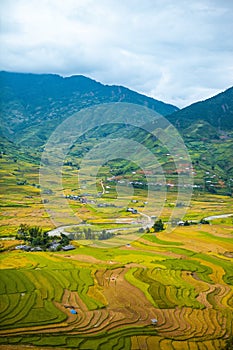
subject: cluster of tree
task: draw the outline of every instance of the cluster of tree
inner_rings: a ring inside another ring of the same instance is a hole
[[[17,232],[16,239],[19,239],[24,241],[24,243],[29,243],[32,247],[39,246],[46,248],[50,242],[50,238],[46,232],[42,232],[44,231],[39,227],[38,226],[32,227],[26,224],[21,224]]]
[[[70,240],[67,236],[63,234],[62,233],[60,237],[50,237],[47,232],[44,232],[41,228],[37,226],[31,227],[29,225],[25,224],[21,224],[17,232],[16,239],[23,240],[25,244],[27,244],[31,246],[32,247],[39,247],[45,250],[51,247],[51,245],[55,240],[62,247],[68,245],[70,241]]]
[[[209,224],[210,222],[208,220],[202,219],[198,222],[193,221],[189,221],[187,220],[183,222],[178,219],[173,219],[171,223],[173,227],[178,226],[176,225],[185,226],[196,225],[200,223],[201,224]],[[147,228],[146,231],[147,233],[154,232],[159,232],[164,230],[165,228],[164,224],[161,219],[157,219],[151,229]],[[140,230],[138,231],[144,233],[143,232],[143,229],[140,231]]]
[[[177,225],[180,226],[188,226],[202,224],[209,224],[210,222],[204,219],[199,220],[201,221],[197,221],[187,220],[183,221],[177,218],[178,219],[172,219],[171,222],[172,227],[176,227]]]
[[[209,221],[204,219],[203,217],[200,221],[201,224],[210,224],[210,222]]]
[[[161,219],[158,219],[158,221],[157,219],[151,229],[147,228],[146,232],[148,233],[153,232],[159,232],[164,230],[165,229],[164,224]]]
[[[107,232],[106,229],[99,233],[100,232],[93,232],[90,227],[89,229],[84,228],[83,232],[79,232],[75,234],[71,233],[70,235],[69,233],[69,238],[72,239],[80,240],[84,239],[89,240],[106,240],[112,238],[114,235],[115,234],[111,232]]]
[[[154,232],[159,232],[164,230],[165,228],[163,223],[161,219],[158,219],[158,221],[157,219],[152,227],[154,230]]]
[[[193,222],[191,221],[185,220],[183,224],[183,226],[189,226],[193,224]]]

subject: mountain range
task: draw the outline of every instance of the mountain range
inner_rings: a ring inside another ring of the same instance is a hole
[[[41,75],[0,72],[0,83],[2,131],[5,136],[21,144],[33,143],[35,145],[42,145],[52,130],[65,119],[84,108],[99,104],[114,102],[125,102],[143,105],[163,115],[167,115],[178,110],[178,108],[172,105],[166,104],[133,91],[121,86],[112,86],[104,85],[89,78],[80,75],[64,78],[58,75],[46,74]]]
[[[85,108],[105,103],[118,102],[126,102],[147,107],[164,116],[176,127],[182,136],[190,154],[199,182],[201,182],[210,176],[215,176],[215,183],[211,182],[211,187],[206,186],[207,190],[216,191],[220,190],[232,194],[233,160],[232,161],[233,148],[233,87],[209,99],[195,103],[181,110],[177,107],[138,93],[122,86],[114,86],[104,85],[89,78],[79,75],[64,78],[58,75],[50,74],[35,74],[0,72],[0,100],[1,122],[0,136],[1,140],[0,146],[4,152],[8,151],[14,157],[25,157],[34,162],[36,153],[39,161],[37,150],[41,150],[55,128],[68,117]],[[141,134],[138,139],[152,149],[156,142]],[[115,132],[125,133],[124,129]],[[84,149],[87,141],[83,142]],[[101,136],[97,133],[95,137]],[[219,187],[219,183],[224,184]]]
[[[226,130],[233,130],[233,86],[225,91],[215,96],[204,101],[198,102],[191,105],[179,111],[172,113],[168,118],[176,127],[183,130],[186,129],[185,134],[191,135],[193,129],[193,125],[199,129],[195,136],[200,136],[200,133],[202,133],[202,129],[208,127],[210,132],[207,136],[211,136],[210,133],[213,133],[212,137],[215,136],[220,136]],[[192,127],[190,130],[190,125]]]

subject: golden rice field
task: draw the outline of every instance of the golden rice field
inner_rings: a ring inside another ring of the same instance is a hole
[[[226,339],[232,335],[233,323],[232,311],[233,307],[233,279],[232,268],[233,250],[232,235],[227,224],[210,225],[179,227],[170,234],[163,232],[156,234],[145,234],[129,246],[106,249],[95,248],[87,246],[78,246],[74,251],[49,253],[45,252],[29,253],[8,249],[16,242],[2,241],[2,248],[6,248],[1,254],[1,327],[0,334],[1,348],[11,345],[19,349],[24,349],[27,344],[36,348],[45,347],[76,349],[205,349],[223,349]],[[155,317],[158,321],[157,326],[150,323]],[[76,314],[70,314],[70,307],[76,310]]]
[[[187,226],[179,226],[170,232],[146,233],[129,244],[113,247],[107,244],[104,248],[90,246],[90,242],[73,241],[77,249],[67,252],[25,252],[13,249],[20,241],[5,239],[0,240],[0,302],[0,349],[17,350],[34,349],[127,350],[223,350],[227,341],[233,336],[233,217],[213,220],[210,225],[202,224]],[[38,182],[34,170],[24,164],[24,174],[20,164],[9,163],[8,172],[2,170],[0,185],[6,190],[2,192],[1,236],[14,236],[20,223],[40,226],[46,229],[53,229],[52,224],[40,198],[40,189],[31,184]],[[233,198],[202,193],[193,196],[185,217],[189,220],[199,220],[205,216],[232,213]],[[70,206],[88,223],[110,227],[114,217],[114,207],[105,208],[100,212],[93,206],[70,201]],[[169,217],[176,197],[174,193],[168,193],[161,215],[163,220]],[[122,209],[120,213],[121,220],[128,224],[130,219],[141,220],[139,215],[133,216]],[[145,192],[139,191],[133,195],[138,207],[145,199]],[[27,179],[27,185],[17,185],[15,179],[20,169],[20,176]],[[149,214],[153,215],[152,207],[147,209]],[[68,187],[75,184],[69,179]],[[152,324],[152,319],[157,319],[156,325]]]

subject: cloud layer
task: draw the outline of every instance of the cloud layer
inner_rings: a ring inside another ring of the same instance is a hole
[[[0,4],[1,16],[1,46],[0,69],[12,71],[42,73],[57,73],[63,75],[82,74],[107,84],[120,84],[153,97],[182,107],[198,100],[212,96],[232,85],[233,71],[233,42],[232,38],[233,26],[232,18],[233,4],[232,0],[198,0],[194,2],[183,0],[144,0],[126,0],[122,1],[112,0],[1,0]]]

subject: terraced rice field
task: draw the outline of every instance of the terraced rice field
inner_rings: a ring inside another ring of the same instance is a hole
[[[233,307],[232,244],[230,231],[219,225],[206,226],[201,227],[179,227],[172,233],[147,234],[129,246],[108,249],[104,249],[82,246],[68,253],[46,253],[42,252],[32,253],[5,250],[1,255],[1,285],[0,289],[1,301],[1,311],[0,349],[10,349],[12,345],[18,349],[24,349],[29,345],[38,348],[108,350],[113,349],[132,350],[149,349],[173,350],[223,349],[226,339],[232,336],[233,322],[232,312]],[[156,326],[150,323],[155,317],[158,321]],[[71,314],[70,309],[76,310],[76,314]]]

